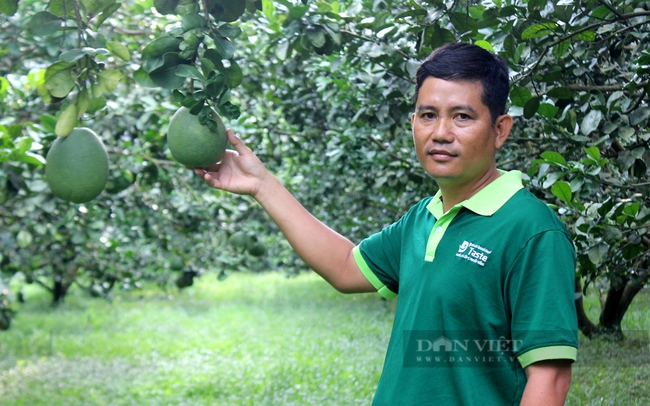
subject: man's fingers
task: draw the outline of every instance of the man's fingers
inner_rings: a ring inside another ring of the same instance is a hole
[[[227,132],[228,140],[230,143],[239,154],[243,154],[251,151],[243,142],[239,137],[237,137],[231,129],[228,129]]]

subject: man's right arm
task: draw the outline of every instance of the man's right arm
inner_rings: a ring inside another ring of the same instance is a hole
[[[255,198],[278,226],[294,249],[306,264],[339,291],[346,293],[374,292],[376,290],[364,276],[357,265],[353,255],[354,243],[321,222],[308,212],[275,177],[269,173],[262,163],[246,145],[228,129],[229,141],[236,151],[227,151],[222,161],[210,168],[193,170],[210,186],[235,193],[248,194]]]

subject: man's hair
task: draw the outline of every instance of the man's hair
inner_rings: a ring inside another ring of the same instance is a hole
[[[476,45],[460,43],[448,43],[434,50],[422,63],[418,69],[416,75],[415,100],[416,104],[420,89],[426,78],[431,77],[451,81],[463,81],[480,82],[483,87],[481,101],[489,108],[493,125],[499,116],[505,114],[505,108],[509,90],[509,77],[507,63],[500,57]]]

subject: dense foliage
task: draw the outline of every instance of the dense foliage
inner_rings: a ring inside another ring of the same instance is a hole
[[[211,269],[224,276],[233,269],[289,269],[299,264],[273,226],[250,200],[209,190],[170,159],[164,138],[167,121],[181,104],[199,113],[206,104],[214,106],[295,194],[317,216],[356,241],[398,218],[415,201],[434,192],[436,185],[423,174],[412,151],[409,116],[412,110],[413,74],[420,61],[441,44],[452,41],[474,42],[506,58],[513,74],[509,110],[517,124],[498,161],[501,168],[525,172],[527,187],[558,211],[574,236],[579,261],[576,283],[581,330],[586,334],[620,330],[620,322],[634,296],[648,281],[650,136],[648,95],[650,72],[648,3],[639,1],[576,1],[518,0],[477,2],[409,1],[297,1],[175,0],[114,2],[1,0],[0,83],[0,163],[2,266],[4,279],[20,276],[56,291],[76,283],[94,293],[105,294],[115,285],[127,288],[149,278],[165,285],[170,276],[170,257],[182,256],[185,271],[197,276]],[[111,181],[105,193],[87,205],[71,205],[51,197],[43,180],[42,159],[55,136],[56,124],[73,104],[78,118],[102,136],[111,153]],[[225,243],[236,230],[267,242],[269,254],[261,260]],[[589,286],[602,291],[604,306],[598,326],[584,315],[579,294]]]

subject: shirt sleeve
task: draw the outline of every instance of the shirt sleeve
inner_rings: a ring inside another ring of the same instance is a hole
[[[576,360],[578,341],[577,315],[574,300],[575,252],[570,239],[563,231],[545,231],[532,237],[518,254],[510,270],[506,284],[506,298],[511,319],[511,330],[515,354],[523,368],[535,362],[552,359],[563,359]]]
[[[355,259],[359,267],[366,277],[382,296],[388,299],[395,297],[398,292],[399,284],[399,277],[401,250],[403,217],[398,222],[394,223],[380,231],[363,240],[355,250]]]

